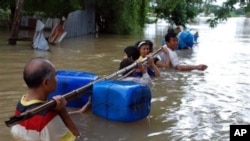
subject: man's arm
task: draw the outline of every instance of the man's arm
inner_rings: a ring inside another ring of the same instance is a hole
[[[163,51],[166,56],[166,59],[164,63],[165,63],[165,67],[164,65],[165,68],[170,68],[170,58],[169,53],[167,47],[162,47]]]
[[[149,57],[148,64],[149,62],[149,66],[152,70],[153,69],[154,72],[156,77],[160,77],[160,71],[157,66],[156,66],[154,62],[154,58],[150,55],[147,57]],[[144,69],[144,71],[145,71],[145,70]],[[142,70],[142,72],[143,72],[143,71]]]
[[[143,75],[142,76],[141,78],[135,78],[138,79],[138,82],[141,83],[145,84],[150,86],[152,83],[152,82],[151,78],[147,72],[147,71],[143,65],[139,63],[138,66],[138,67],[141,71]]]
[[[205,71],[203,70],[207,69],[207,65],[202,64],[198,65],[184,65],[180,64],[178,65],[174,68],[180,71],[187,71],[198,70]]]
[[[66,109],[66,107],[65,107],[67,102],[66,101],[62,96],[54,96],[53,99],[55,100],[57,104],[55,110],[57,111],[61,118],[64,123],[72,133],[72,134],[76,136],[80,136],[79,130],[77,128],[69,115]]]
[[[65,110],[60,111],[60,113],[59,114],[61,118],[64,123],[73,134],[73,135],[78,136],[80,136],[80,134],[78,130],[73,121],[69,115],[65,107]]]

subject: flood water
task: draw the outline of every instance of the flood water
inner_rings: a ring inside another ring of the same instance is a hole
[[[187,64],[198,64],[202,63],[208,65],[208,69],[204,71],[179,72],[171,69],[167,70],[162,70],[162,77],[154,79],[154,84],[152,87],[152,104],[151,111],[148,117],[139,121],[128,123],[124,123],[109,121],[94,115],[90,111],[86,113],[72,116],[83,136],[81,140],[88,141],[192,141],[229,140],[229,129],[230,125],[249,124],[250,110],[250,71],[250,19],[246,18],[232,18],[213,29],[209,28],[204,22],[200,22],[196,25],[190,25],[191,29],[199,31],[200,36],[198,45],[191,50],[187,50],[177,51],[181,62]],[[90,35],[78,38],[66,39],[59,45],[51,46],[51,52],[37,51],[30,49],[30,42],[18,42],[16,46],[7,46],[8,31],[0,30],[0,121],[0,140],[9,141],[13,140],[9,132],[10,128],[6,127],[4,123],[13,113],[17,102],[21,96],[26,93],[27,89],[22,79],[22,71],[25,63],[32,57],[39,56],[43,56],[51,60],[55,65],[57,69],[68,69],[93,72],[102,77],[116,71],[123,56],[123,48],[134,43],[138,40],[143,39],[151,39],[155,44],[155,48],[159,47],[162,39],[167,29],[166,25],[162,24],[155,25],[147,25],[145,29],[144,35],[127,36],[117,35]]]

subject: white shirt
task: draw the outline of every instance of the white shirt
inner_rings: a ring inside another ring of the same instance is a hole
[[[167,47],[167,45],[164,45],[163,48],[166,48],[168,51],[170,59],[171,66],[174,68],[178,65],[180,64],[178,57],[176,52]],[[161,52],[158,57],[162,62],[166,62],[166,58],[167,60],[166,55],[164,52],[163,52]]]
[[[143,77],[127,77],[121,80],[124,81],[133,81],[133,82],[145,84],[149,86],[152,84],[152,81],[148,73],[145,73],[141,76]]]

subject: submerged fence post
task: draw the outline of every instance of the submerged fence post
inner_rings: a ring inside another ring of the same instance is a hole
[[[12,27],[11,29],[11,33],[8,44],[12,45],[16,45],[16,41],[18,37],[19,28],[22,16],[22,12],[24,1],[25,0],[18,0],[17,3],[16,7],[15,14],[13,21]]]

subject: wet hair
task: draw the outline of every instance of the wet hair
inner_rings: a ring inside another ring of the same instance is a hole
[[[124,51],[127,55],[128,58],[132,58],[134,61],[138,59],[140,55],[139,50],[134,46],[127,46],[124,50]]]
[[[23,73],[23,78],[26,84],[29,88],[36,88],[40,86],[45,79],[49,79],[53,76],[54,78],[55,69],[52,63],[46,59],[41,57],[35,57],[37,58],[33,58],[25,65]]]
[[[143,40],[136,42],[135,45],[138,49],[139,50],[141,49],[139,48],[143,45],[149,45],[149,49],[150,53],[153,52],[153,42],[150,40]]]
[[[143,41],[139,41],[135,43],[135,45],[138,49],[139,51],[141,47],[143,45],[149,45],[149,43],[145,40],[141,40]]]
[[[169,42],[171,38],[177,38],[177,34],[173,32],[170,32],[166,34],[165,37],[165,41],[168,42]]]
[[[170,32],[174,33],[175,31],[173,27],[169,27],[167,31],[167,33],[171,33]]]
[[[128,58],[123,59],[120,63],[119,70],[120,70],[134,63],[134,61]],[[123,73],[122,75],[125,75],[126,74],[133,69],[134,68],[130,69]]]

